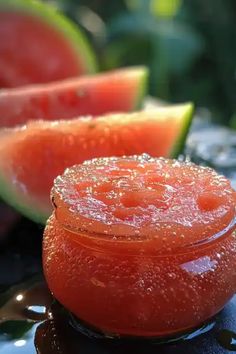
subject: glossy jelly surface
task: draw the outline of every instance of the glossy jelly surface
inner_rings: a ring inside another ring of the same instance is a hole
[[[71,168],[56,179],[52,193],[55,210],[45,229],[43,252],[44,270],[49,287],[55,297],[81,320],[107,334],[150,337],[160,337],[172,335],[199,325],[218,312],[233,295],[236,288],[236,242],[234,233],[235,223],[235,194],[228,180],[211,169],[197,166],[191,163],[162,159],[153,159],[145,155],[136,157],[96,159]]]

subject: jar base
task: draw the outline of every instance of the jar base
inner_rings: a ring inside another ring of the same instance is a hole
[[[173,343],[181,341],[191,340],[211,330],[215,325],[214,319],[211,319],[196,327],[189,329],[185,331],[181,331],[172,335],[164,336],[143,336],[121,335],[114,333],[103,332],[92,326],[79,319],[69,311],[66,311],[70,325],[77,331],[86,336],[92,339],[103,340],[104,339],[121,342],[119,341],[131,342],[135,341],[148,342],[146,341],[156,344],[164,344]]]

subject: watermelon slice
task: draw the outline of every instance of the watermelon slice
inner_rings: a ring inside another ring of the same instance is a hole
[[[132,67],[99,74],[92,76],[86,76],[79,78],[75,78],[51,83],[1,90],[0,95],[0,126],[11,127],[17,124],[22,124],[33,119],[43,119],[47,120],[66,119],[84,115],[101,115],[108,112],[130,111],[139,106],[145,93],[148,70],[144,67]]]
[[[117,114],[101,117],[94,120],[90,118],[82,118],[65,121],[56,121],[52,122],[38,121],[30,123],[26,126],[3,130],[0,139],[0,194],[4,200],[33,220],[41,222],[45,222],[52,210],[49,194],[55,177],[63,172],[65,168],[95,157],[112,156],[117,156],[147,153],[153,156],[177,156],[184,142],[191,120],[193,108],[192,104],[185,104],[160,108],[156,110],[125,114]]]
[[[14,87],[34,83],[42,83],[80,75],[89,72],[94,72],[96,68],[94,56],[86,39],[79,29],[66,18],[52,7],[35,0],[0,0],[0,87]]]

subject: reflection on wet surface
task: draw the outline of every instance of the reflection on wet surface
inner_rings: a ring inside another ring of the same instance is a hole
[[[200,129],[194,130],[189,136],[187,142],[186,150],[186,154],[190,156],[192,161],[201,164],[213,167],[219,172],[225,175],[232,180],[232,184],[236,189],[236,131],[231,130],[223,127],[217,126],[204,126]]]
[[[230,330],[225,329],[225,330],[220,331],[217,338],[219,343],[225,348],[231,351],[236,351],[236,332],[234,332]]]

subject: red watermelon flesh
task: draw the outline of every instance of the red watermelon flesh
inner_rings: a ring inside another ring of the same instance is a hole
[[[95,72],[95,63],[93,54],[87,42],[87,40],[76,26],[71,23],[67,18],[48,5],[37,1],[27,0],[0,0],[0,87],[13,87],[35,83],[43,83],[80,75],[89,72]]]
[[[193,106],[189,104],[172,106],[155,110],[126,114],[116,114],[95,119],[89,118],[82,118],[65,121],[48,122],[44,121],[33,122],[21,128],[3,130],[0,142],[0,194],[3,199],[32,219],[44,222],[51,212],[51,206],[49,197],[54,178],[63,172],[65,168],[96,157],[130,155],[147,153],[153,156],[176,156],[183,144],[191,121]]]
[[[145,92],[147,77],[147,69],[144,67],[134,67],[132,68],[121,69],[90,76],[86,76],[79,78],[75,78],[46,84],[42,84],[11,89],[5,89],[0,91],[0,126],[7,127],[25,123],[29,120],[39,119],[52,120],[73,118],[82,115],[101,115],[110,112],[123,112],[130,111],[137,107],[141,102]]]

